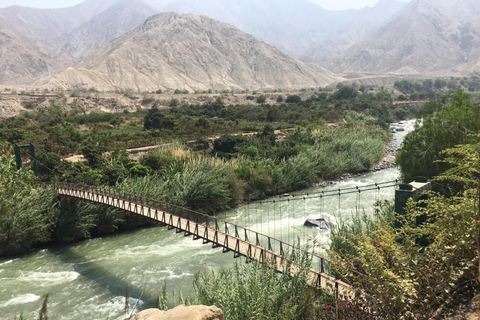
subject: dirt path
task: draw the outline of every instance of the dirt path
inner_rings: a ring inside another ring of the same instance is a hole
[[[129,158],[133,160],[138,160],[144,155],[151,152],[157,148],[169,145],[173,143],[171,142],[169,143],[142,147],[129,149],[126,149]],[[284,140],[287,134],[294,132],[295,128],[287,128],[289,129],[277,130],[273,131],[277,136],[277,140]],[[73,155],[66,158],[64,160],[75,163],[82,162],[86,161],[83,155],[76,154],[78,155]],[[244,133],[231,134],[234,135],[241,135],[245,137],[251,137],[259,133],[257,132],[248,132]],[[216,135],[212,136],[206,137],[212,142],[221,136]],[[110,155],[110,152],[105,152],[103,155],[107,157]],[[195,142],[193,140],[186,143],[189,143]]]

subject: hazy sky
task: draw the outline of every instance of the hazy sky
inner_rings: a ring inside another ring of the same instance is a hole
[[[5,7],[13,5],[20,5],[39,8],[51,8],[68,7],[82,2],[85,0],[0,0],[0,7]],[[326,9],[334,10],[338,10],[354,8],[361,8],[367,6],[373,6],[381,0],[310,0],[315,3]],[[399,0],[402,1],[411,1],[409,0]],[[96,0],[101,1],[103,0]]]

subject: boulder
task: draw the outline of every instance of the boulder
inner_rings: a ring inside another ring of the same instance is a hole
[[[304,226],[309,227],[315,227],[319,228],[323,230],[328,230],[330,226],[329,225],[329,224],[325,219],[321,218],[317,219],[307,219],[304,224]]]
[[[134,316],[134,317],[129,320],[224,320],[224,316],[222,311],[218,308],[214,306],[190,306],[180,305],[173,309],[167,311],[163,311],[156,309],[149,309],[142,311]]]

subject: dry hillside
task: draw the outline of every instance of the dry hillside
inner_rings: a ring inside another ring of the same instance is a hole
[[[39,80],[36,85],[48,88],[95,88],[99,90],[119,90],[132,89],[136,91],[150,91],[160,89],[188,89],[193,90],[224,89],[294,88],[326,86],[337,80],[332,74],[319,66],[307,65],[290,57],[264,42],[233,27],[207,17],[190,14],[163,13],[150,17],[146,22],[129,33],[115,40],[84,58],[76,68],[69,68],[55,77]]]

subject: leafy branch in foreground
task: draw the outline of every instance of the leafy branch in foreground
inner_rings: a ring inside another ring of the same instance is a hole
[[[451,168],[437,178],[437,180],[444,181],[453,181],[463,184],[473,198],[473,210],[476,217],[476,224],[478,229],[476,235],[479,272],[477,280],[480,282],[480,211],[479,207],[480,199],[480,135],[477,135],[479,143],[475,144],[458,145],[457,147],[444,150],[442,153],[448,157],[444,160],[451,165]]]
[[[386,220],[374,221],[357,221],[350,225],[344,225],[332,229],[332,246],[330,252],[333,269],[346,281],[370,295],[375,301],[375,311],[386,319],[415,319],[438,318],[459,299],[470,299],[480,288],[479,283],[476,279],[479,272],[479,228],[478,203],[479,195],[478,182],[480,169],[479,162],[479,144],[458,146],[445,152],[451,169],[444,172],[439,180],[461,182],[466,187],[454,196],[448,197],[432,193],[427,200],[417,203],[410,202],[404,216],[397,215],[395,223]],[[358,224],[363,224],[364,228],[358,228]],[[429,245],[422,245],[426,239]]]

